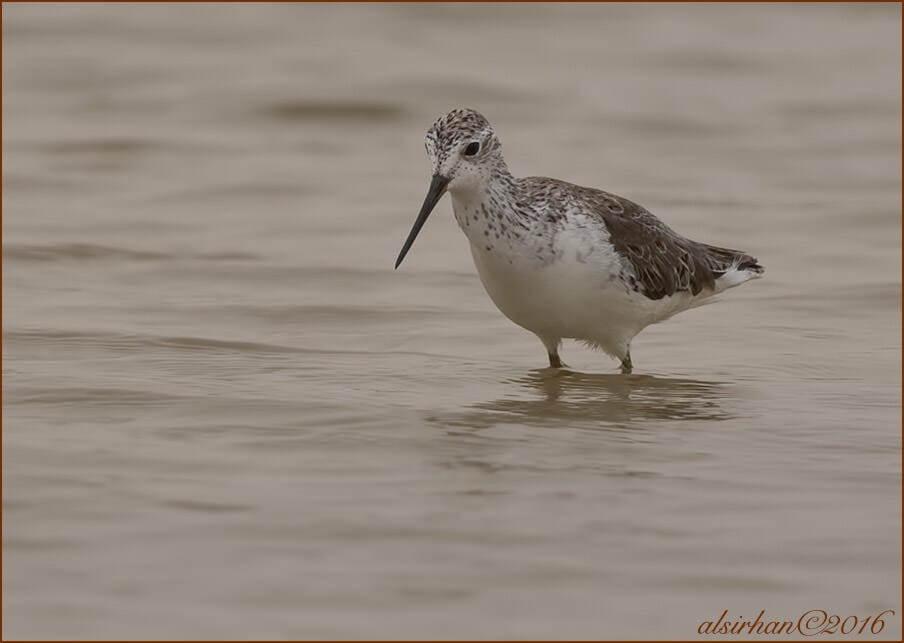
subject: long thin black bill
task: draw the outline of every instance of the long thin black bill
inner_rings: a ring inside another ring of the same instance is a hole
[[[440,175],[434,175],[432,179],[426,196],[424,202],[411,230],[399,254],[394,267],[398,268],[409,250],[418,234],[432,211],[445,192],[449,179]]]

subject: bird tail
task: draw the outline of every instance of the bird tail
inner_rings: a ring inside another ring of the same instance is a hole
[[[704,248],[707,263],[715,278],[716,292],[722,291],[763,275],[765,270],[756,258],[741,251],[702,244],[699,244]]]

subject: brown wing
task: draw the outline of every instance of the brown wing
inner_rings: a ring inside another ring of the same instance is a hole
[[[614,249],[630,263],[634,270],[634,286],[647,297],[654,300],[680,292],[686,291],[696,295],[704,289],[713,289],[715,280],[731,267],[763,271],[756,259],[739,251],[711,246],[693,241],[678,234],[641,206],[627,199],[596,189],[573,186],[573,194],[586,205],[588,210],[601,218],[609,232]]]

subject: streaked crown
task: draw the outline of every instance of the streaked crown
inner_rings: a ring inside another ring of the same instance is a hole
[[[435,121],[426,134],[425,145],[433,163],[434,174],[439,174],[447,177],[451,180],[450,189],[454,189],[464,183],[473,184],[480,174],[486,178],[490,169],[507,172],[500,153],[501,144],[488,120],[476,110],[463,108],[452,110]]]

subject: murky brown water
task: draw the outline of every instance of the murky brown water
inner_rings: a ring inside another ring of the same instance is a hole
[[[899,6],[169,6],[3,6],[3,637],[687,637],[719,614],[795,619],[808,608],[861,616],[901,605],[901,55]],[[391,267],[427,187],[422,135],[435,117],[455,106],[476,106],[495,123],[515,174],[545,174],[607,189],[637,200],[693,239],[748,249],[767,266],[767,277],[639,335],[633,350],[638,375],[621,377],[610,359],[569,344],[563,356],[578,373],[550,376],[540,342],[498,314],[478,282],[467,247],[444,202],[398,273]],[[882,634],[900,638],[900,610]]]

